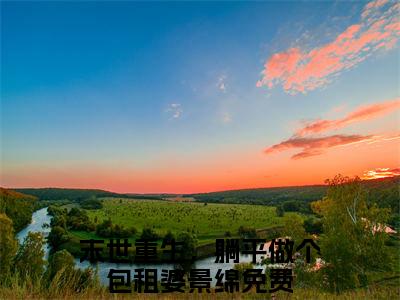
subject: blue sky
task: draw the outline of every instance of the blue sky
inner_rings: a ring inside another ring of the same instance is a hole
[[[148,3],[126,2],[2,2],[1,105],[3,186],[43,186],[54,185],[92,187],[138,192],[183,192],[253,186],[318,183],[347,165],[338,163],[338,168],[303,181],[285,178],[289,169],[282,170],[269,155],[260,154],[266,148],[289,138],[303,121],[343,116],[360,106],[384,102],[398,97],[398,63],[396,47],[375,51],[365,50],[369,57],[329,79],[329,83],[298,93],[281,87],[275,82],[272,88],[256,86],[257,81],[261,80],[265,62],[275,55],[296,47],[306,52],[330,43],[350,26],[359,23],[366,27],[372,25],[361,19],[368,2],[154,2]],[[342,134],[392,134],[396,129],[396,115],[392,114],[372,125],[365,124],[355,129],[343,128]],[[374,167],[398,167],[393,159],[382,166],[380,162],[363,161],[351,176]],[[292,162],[289,154],[280,155],[280,163],[290,168]],[[247,170],[243,177],[224,174],[241,172],[248,167],[258,166],[253,174]],[[264,179],[263,173],[277,175],[278,180],[269,181]],[[101,180],[86,179],[96,174],[108,174]],[[28,174],[43,169],[37,179],[32,179]],[[148,174],[148,181],[137,180],[140,174]],[[398,37],[391,32],[391,40],[384,39],[386,44]],[[337,107],[344,108],[340,113],[330,114]],[[186,183],[194,180],[206,183],[195,185]],[[73,175],[81,171],[87,175],[81,178]],[[389,3],[375,6],[388,10]],[[176,173],[170,183],[168,171]],[[211,172],[216,178],[206,177]]]

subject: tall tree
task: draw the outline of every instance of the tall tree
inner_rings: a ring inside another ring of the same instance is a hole
[[[313,210],[322,216],[323,230],[320,240],[321,253],[326,263],[326,267],[322,269],[328,279],[329,288],[337,293],[359,286],[367,284],[367,271],[372,270],[377,270],[388,265],[388,253],[384,243],[388,235],[382,230],[388,218],[390,212],[386,209],[380,209],[375,205],[367,205],[366,194],[358,177],[353,179],[339,175],[328,181],[329,187],[326,198],[312,204]]]
[[[52,251],[56,251],[59,247],[62,244],[69,240],[69,237],[65,229],[59,226],[56,226],[52,227],[51,231],[48,236],[48,238],[47,238],[49,243],[52,248]]]
[[[283,228],[282,235],[286,237],[290,237],[296,244],[297,245],[299,244],[308,236],[304,229],[303,224],[304,223],[302,217],[296,214],[291,214],[293,215],[288,215],[284,216],[283,223]]]
[[[58,272],[63,272],[66,274],[71,274],[74,270],[75,265],[74,261],[74,257],[66,250],[64,249],[59,251],[58,251],[51,255],[48,260],[49,264],[48,268],[47,269],[47,275],[50,281]]]
[[[198,242],[197,238],[195,235],[188,232],[182,232],[178,235],[177,240],[178,242],[182,242],[182,251],[183,249],[182,258],[185,260],[191,260],[197,255],[196,250]]]
[[[23,279],[31,278],[33,281],[39,279],[43,275],[45,263],[43,246],[44,244],[44,238],[41,233],[29,232],[23,243],[20,247],[16,256],[15,263],[16,270],[17,270]]]
[[[0,283],[3,283],[4,281],[10,273],[12,264],[18,247],[18,243],[14,235],[14,230],[12,220],[6,215],[0,213]]]

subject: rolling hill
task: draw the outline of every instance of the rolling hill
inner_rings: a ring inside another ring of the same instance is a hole
[[[31,216],[34,210],[37,199],[36,197],[0,187],[0,213],[4,213],[13,221],[13,225],[16,231],[20,230],[28,224],[29,224],[31,220]]]

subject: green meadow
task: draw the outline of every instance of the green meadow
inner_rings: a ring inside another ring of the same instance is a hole
[[[92,222],[99,224],[104,220],[111,218],[113,224],[121,225],[128,228],[135,227],[139,233],[145,228],[152,228],[159,236],[163,236],[169,231],[175,234],[186,231],[195,234],[201,244],[213,241],[217,237],[228,235],[236,236],[240,226],[264,229],[280,225],[282,225],[282,218],[277,217],[274,207],[258,205],[226,204],[208,204],[192,202],[182,202],[147,200],[129,199],[103,198],[103,208],[96,210],[86,210]],[[96,234],[74,230],[73,234],[80,238],[93,238]]]

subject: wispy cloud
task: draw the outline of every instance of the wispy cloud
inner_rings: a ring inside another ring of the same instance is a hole
[[[181,104],[177,103],[170,103],[165,111],[166,112],[170,115],[172,119],[176,119],[180,118],[183,112],[183,110],[181,106]]]
[[[293,137],[278,144],[276,144],[268,148],[263,151],[267,154],[284,151],[284,150],[301,148],[301,151],[295,154],[290,158],[295,159],[299,159],[319,155],[324,153],[326,149],[332,148],[338,146],[347,145],[356,143],[369,141],[373,139],[373,135],[331,135],[333,136],[319,137]]]
[[[364,60],[373,53],[381,49],[390,49],[394,47],[398,39],[400,31],[399,11],[400,7],[400,3],[395,1],[391,2],[387,0],[377,0],[366,4],[361,14],[359,23],[349,26],[345,31],[341,33],[331,42],[310,50],[302,49],[299,47],[294,47],[282,52],[273,54],[266,62],[264,70],[262,72],[262,79],[257,82],[257,87],[266,86],[271,88],[276,85],[281,84],[286,92],[293,94],[300,92],[306,92],[323,86],[330,82],[333,78],[345,70],[352,68]]]
[[[361,177],[362,179],[367,180],[381,178],[392,177],[396,176],[400,176],[400,168],[375,168],[377,169],[365,171]]]
[[[307,134],[319,133],[324,131],[333,130],[347,126],[353,123],[364,121],[379,117],[400,108],[400,98],[396,98],[398,99],[386,101],[381,103],[375,103],[370,105],[362,106],[353,111],[343,118],[334,120],[318,120],[311,122],[307,124],[302,128],[298,130],[296,134],[299,136],[303,136]]]
[[[219,90],[225,93],[227,89],[227,86],[226,81],[227,77],[226,75],[222,75],[218,77],[217,83],[216,85]]]
[[[307,124],[296,132],[291,138],[267,148],[264,153],[269,154],[286,150],[299,148],[302,150],[291,157],[294,159],[299,159],[322,154],[329,148],[343,146],[358,143],[362,143],[371,144],[399,139],[400,135],[349,135],[339,134],[322,137],[315,135],[322,132],[342,128],[350,124],[376,118],[400,108],[400,98],[384,102],[359,107],[345,117],[334,120],[317,120]]]

